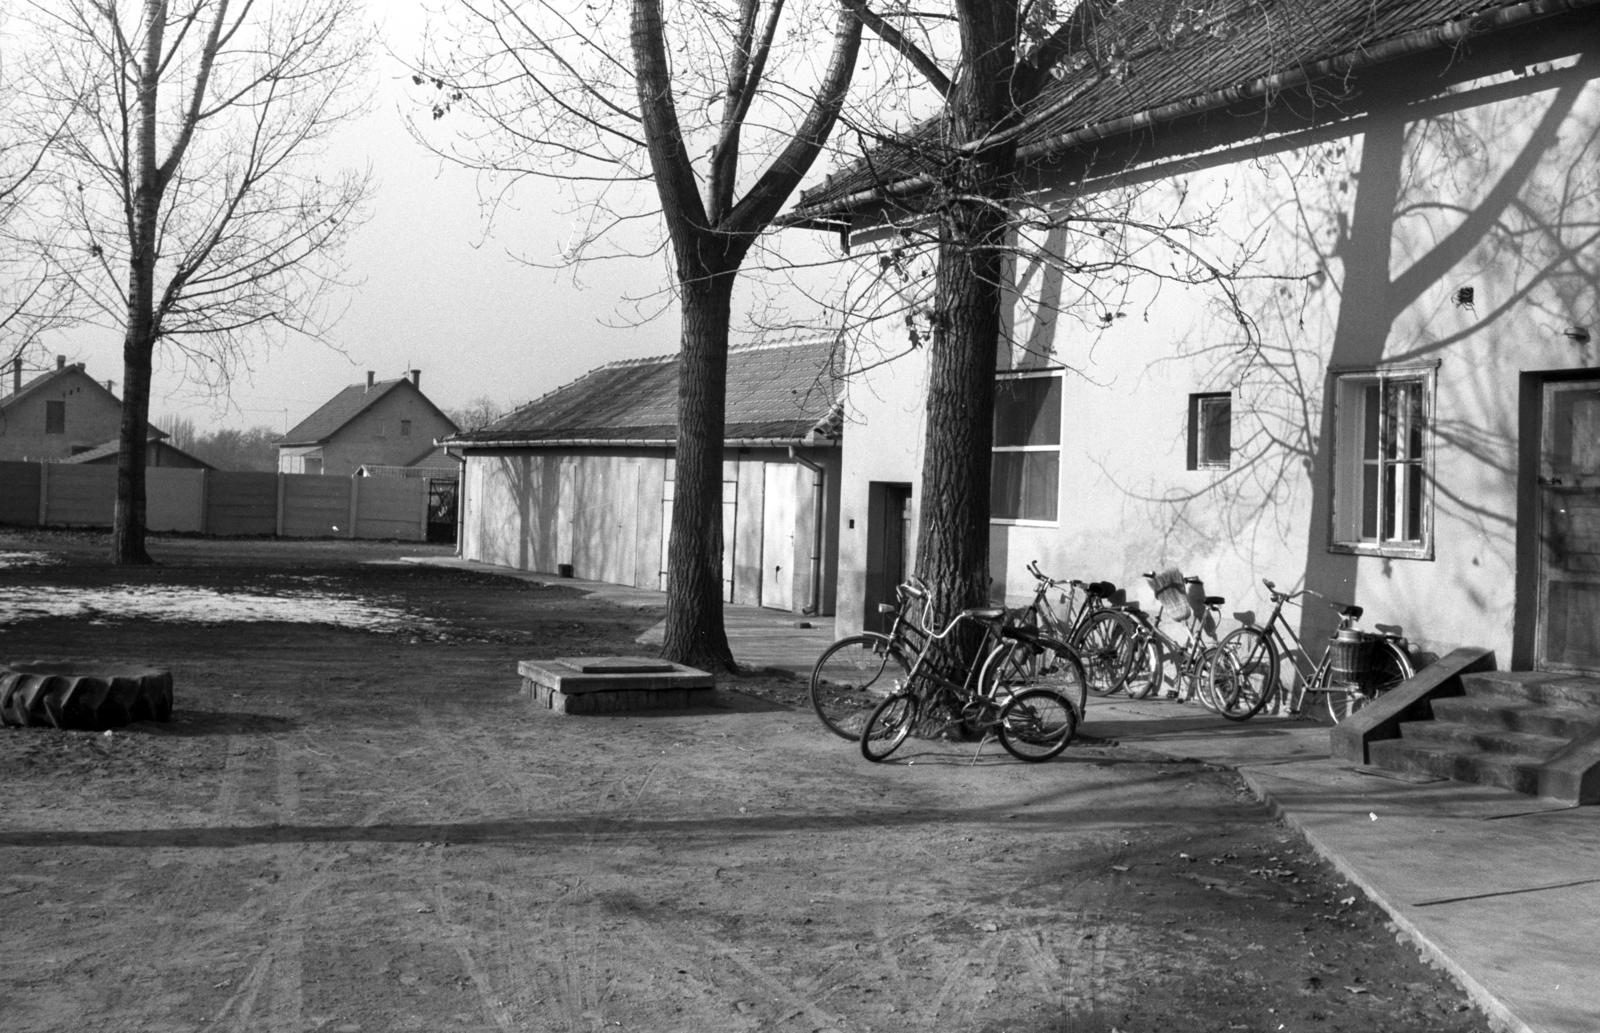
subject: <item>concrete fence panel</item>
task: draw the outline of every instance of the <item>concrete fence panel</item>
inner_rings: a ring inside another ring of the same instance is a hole
[[[117,469],[111,466],[51,463],[42,473],[46,526],[84,526],[109,527],[113,521],[116,489]]]
[[[146,470],[146,524],[149,531],[203,532],[205,528],[206,470],[171,467],[151,467]]]
[[[418,478],[358,477],[353,489],[356,493],[356,513],[355,536],[359,538],[379,538],[421,541],[426,535],[428,480]]]
[[[40,464],[20,461],[2,461],[0,465],[0,524],[27,526],[37,526],[39,519]]]
[[[273,535],[277,530],[277,513],[278,475],[273,473],[209,471],[206,479],[205,510],[205,532],[212,535],[229,536]]]
[[[282,526],[279,533],[287,537],[350,536],[352,478],[338,476],[280,474]]]

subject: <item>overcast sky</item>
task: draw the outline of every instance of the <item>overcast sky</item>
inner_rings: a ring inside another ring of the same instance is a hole
[[[573,274],[533,268],[510,259],[507,250],[552,261],[569,224],[559,211],[567,206],[550,184],[520,186],[514,210],[501,212],[487,240],[474,173],[441,162],[412,140],[403,121],[408,77],[398,61],[381,52],[374,60],[375,103],[370,114],[340,132],[329,166],[372,164],[378,183],[370,218],[346,253],[352,278],[364,281],[347,295],[345,315],[328,336],[335,349],[304,339],[256,351],[249,370],[240,370],[229,398],[213,398],[181,382],[178,364],[168,361],[156,369],[151,398],[152,421],[159,424],[174,416],[193,418],[199,430],[266,425],[281,433],[371,369],[383,380],[420,368],[423,391],[446,410],[485,395],[507,406],[522,404],[604,362],[676,351],[679,325],[675,308],[647,325],[626,328],[618,299],[656,289],[667,275],[661,258],[593,263]],[[123,379],[119,334],[101,329],[81,329],[52,340],[50,350],[86,363],[88,372],[101,381]],[[389,46],[402,57],[415,54],[423,29],[420,0],[385,0],[369,7],[383,17]],[[816,246],[816,240],[795,241],[787,246]],[[814,237],[801,230],[784,236]]]

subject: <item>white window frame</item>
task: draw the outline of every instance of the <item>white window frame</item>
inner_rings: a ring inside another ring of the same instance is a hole
[[[1407,559],[1434,559],[1435,487],[1434,470],[1436,450],[1435,422],[1437,363],[1425,365],[1331,370],[1331,402],[1334,408],[1331,474],[1332,485],[1328,547],[1329,552]],[[1382,439],[1394,433],[1384,399],[1392,385],[1416,385],[1422,394],[1420,455],[1415,459],[1383,455]],[[1418,505],[1418,538],[1386,537],[1386,486],[1389,469],[1397,471],[1395,528],[1400,529],[1406,524],[1409,479],[1419,477],[1422,481],[1415,497]],[[1366,455],[1367,415],[1367,391],[1377,386],[1379,405],[1377,428],[1379,439],[1376,459]],[[1364,534],[1365,469],[1375,467],[1376,499],[1372,534]]]
[[[1062,428],[1058,422],[1055,445],[992,446],[992,455],[1003,453],[1052,452],[1057,456],[1057,483],[1056,518],[1047,520],[1032,518],[991,516],[991,524],[1011,526],[1060,527],[1060,483],[1062,440]],[[1063,398],[1060,417],[1064,421],[1065,409],[1063,367],[1000,372],[996,376],[996,383],[1007,380],[1036,379],[1052,378],[1062,381]]]

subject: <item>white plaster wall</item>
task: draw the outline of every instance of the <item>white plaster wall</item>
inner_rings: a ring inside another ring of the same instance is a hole
[[[1021,602],[1032,588],[1024,566],[1033,559],[1055,576],[1112,579],[1146,597],[1139,573],[1169,565],[1199,576],[1234,609],[1266,610],[1262,578],[1362,603],[1371,622],[1400,624],[1420,647],[1438,653],[1466,643],[1492,648],[1509,665],[1515,606],[1519,373],[1600,367],[1595,343],[1578,344],[1562,332],[1581,325],[1600,338],[1600,144],[1600,92],[1593,83],[1465,110],[1430,122],[1365,123],[1366,134],[1187,176],[1189,203],[1226,196],[1218,253],[1233,239],[1260,243],[1253,271],[1301,276],[1285,281],[1242,281],[1241,301],[1257,327],[1250,346],[1214,291],[1135,283],[1104,330],[1030,308],[1040,287],[1025,284],[1012,321],[1014,339],[1066,369],[1058,527],[992,526],[992,567],[997,595]],[[1328,550],[1331,473],[1323,401],[1329,367],[1369,368],[1378,363],[1436,364],[1432,559],[1353,556]],[[861,623],[868,481],[915,480],[920,469],[921,354],[853,380],[842,479],[839,608],[841,634]],[[1188,394],[1221,390],[1234,392],[1234,467],[1225,471],[1184,469]],[[1315,639],[1331,624],[1331,611],[1313,601],[1303,630]],[[1462,286],[1475,288],[1472,308],[1453,302]]]

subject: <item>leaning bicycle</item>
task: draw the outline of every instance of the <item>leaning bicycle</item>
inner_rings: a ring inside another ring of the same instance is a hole
[[[1246,625],[1225,636],[1219,647],[1220,660],[1211,670],[1211,694],[1220,704],[1219,713],[1236,721],[1248,720],[1282,698],[1288,713],[1299,713],[1309,695],[1321,696],[1330,718],[1337,724],[1416,673],[1406,642],[1397,630],[1381,627],[1374,633],[1356,627],[1364,608],[1329,599],[1307,588],[1295,593],[1279,592],[1272,581],[1263,579],[1274,607],[1265,625]],[[1282,616],[1283,606],[1308,595],[1321,598],[1339,613],[1339,624],[1320,658],[1314,665],[1297,635]],[[1293,664],[1301,689],[1291,697],[1280,666],[1287,660]]]
[[[1112,694],[1122,687],[1133,659],[1135,624],[1110,601],[1118,591],[1111,582],[1086,582],[1076,579],[1054,579],[1043,573],[1035,560],[1026,569],[1037,581],[1031,604],[1016,613],[1014,620],[1070,645],[1076,652],[1086,675],[1088,692],[1102,696]],[[1051,592],[1057,592],[1066,613],[1058,615],[1050,601]]]
[[[897,587],[898,605],[879,604],[879,612],[893,619],[888,633],[865,632],[835,641],[821,654],[810,675],[809,690],[810,701],[823,726],[840,738],[857,741],[868,716],[886,696],[904,685],[916,656],[920,653],[927,636],[916,610],[927,605],[928,593],[916,577]]]
[[[1072,700],[1084,698],[1083,669],[1068,646],[1028,628],[1005,625],[1006,610],[999,608],[973,608],[960,611],[942,630],[930,633],[908,676],[905,689],[886,697],[868,718],[860,738],[861,753],[868,761],[883,762],[920,726],[932,731],[959,725],[965,734],[979,736],[979,750],[993,736],[1013,756],[1028,762],[1046,761],[1062,752],[1074,737],[1081,709]],[[957,630],[971,623],[982,627],[977,646],[962,646]]]
[[[1169,696],[1181,702],[1193,699],[1215,709],[1207,691],[1209,667],[1217,651],[1217,628],[1222,597],[1205,595],[1201,579],[1173,570],[1143,573],[1160,606],[1153,616],[1134,603],[1119,609],[1135,626],[1131,660],[1124,686],[1130,698],[1146,699],[1165,684],[1170,685]],[[1183,628],[1181,635],[1168,632],[1168,625]]]

